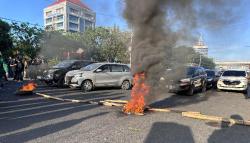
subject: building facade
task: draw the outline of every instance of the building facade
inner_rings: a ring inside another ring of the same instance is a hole
[[[220,61],[216,61],[215,64],[216,64],[216,68],[219,69],[223,70],[234,69],[241,69],[249,71],[250,69],[250,61],[229,61],[225,62],[224,60],[224,62]]]
[[[194,50],[199,53],[205,56],[208,56],[208,48],[205,44],[201,35],[198,41],[193,47]]]
[[[55,2],[44,9],[44,24],[47,30],[62,30],[66,32],[83,32],[88,28],[93,27],[91,28],[95,27],[96,17],[96,15],[94,11],[93,11],[84,4],[79,0],[56,0]]]

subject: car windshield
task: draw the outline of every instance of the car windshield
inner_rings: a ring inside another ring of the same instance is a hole
[[[97,68],[103,64],[93,63],[95,64],[91,64],[85,67],[81,68],[81,70],[86,71],[91,71]]]
[[[232,76],[241,77],[245,77],[246,76],[246,72],[244,71],[225,71],[222,76]]]
[[[215,72],[213,71],[207,71],[206,70],[207,76],[211,77],[215,76]]]
[[[195,70],[195,68],[193,67],[188,67],[187,70],[187,72],[186,72],[188,76],[190,76],[194,74]]]
[[[55,68],[67,68],[71,66],[75,61],[63,61],[58,64],[53,67]]]

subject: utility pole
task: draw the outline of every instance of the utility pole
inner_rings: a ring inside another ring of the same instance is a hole
[[[131,39],[130,40],[129,52],[130,58],[130,67],[132,63],[132,51],[133,37],[133,28],[132,28],[130,36]]]
[[[201,60],[202,57],[200,53],[199,56],[200,54],[199,66],[201,66],[202,58]]]

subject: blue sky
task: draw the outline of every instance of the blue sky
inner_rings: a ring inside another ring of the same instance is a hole
[[[223,28],[219,29],[216,31],[210,31],[205,29],[201,30],[203,36],[206,43],[209,48],[209,56],[217,60],[230,61],[238,61],[242,60],[246,61],[250,61],[250,14],[249,10],[250,4],[248,0],[241,0],[243,3],[240,8],[240,10],[237,14],[241,17],[236,19],[235,19],[234,23],[231,23]],[[41,25],[43,25],[43,9],[55,0],[0,0],[0,17],[4,17],[21,21],[23,21]],[[126,29],[127,27],[126,21],[122,17],[122,8],[120,4],[121,0],[82,0],[86,4],[97,13],[97,26],[110,26],[117,25],[121,27],[122,29]]]

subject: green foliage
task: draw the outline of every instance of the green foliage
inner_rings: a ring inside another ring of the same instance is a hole
[[[37,27],[38,26],[31,26],[27,23],[20,23],[22,24],[13,23],[11,27],[12,27],[12,35],[14,47],[14,49],[18,51],[25,56],[31,58],[31,59],[35,58],[38,54],[40,50],[41,47],[40,42],[43,32],[43,30],[42,29]]]
[[[113,62],[122,62],[127,63],[129,59],[128,56],[129,58],[127,51],[127,43],[128,39],[127,35],[117,29],[111,29],[100,27],[98,27],[94,29],[88,29],[84,34],[84,43],[87,51],[88,57],[90,57],[95,60],[100,62],[104,61]]]
[[[12,46],[12,41],[10,33],[11,27],[8,23],[3,21],[0,18],[0,50],[5,58],[10,55]]]

